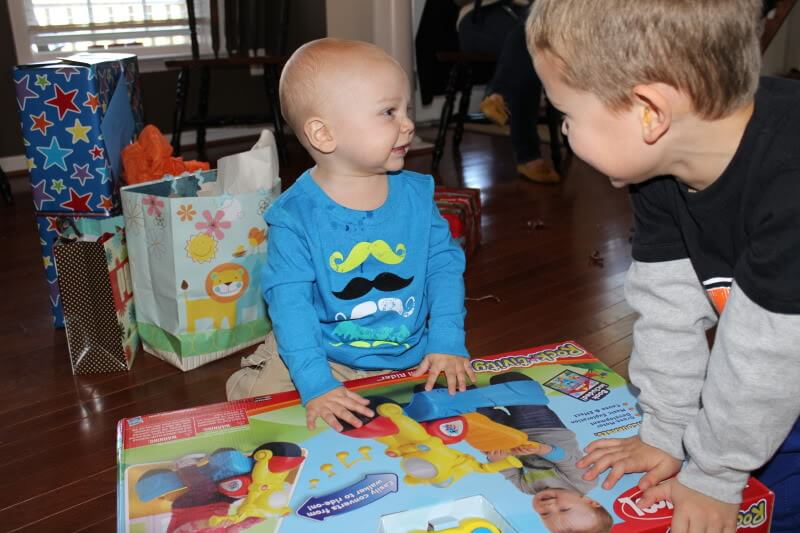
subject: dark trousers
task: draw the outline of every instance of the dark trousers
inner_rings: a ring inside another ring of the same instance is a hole
[[[800,420],[798,420],[787,438],[773,457],[764,467],[753,474],[764,484],[775,493],[775,505],[771,529],[772,533],[800,533]]]
[[[498,93],[504,97],[511,115],[511,138],[517,163],[523,163],[541,158],[540,145],[537,128],[542,87],[534,69],[531,57],[528,51],[525,35],[525,20],[527,10],[518,9],[502,4],[492,4],[481,9],[480,16],[473,18],[471,13],[464,17],[458,27],[461,51],[469,53],[491,53],[498,56],[498,61],[494,75],[487,88],[487,94]]]

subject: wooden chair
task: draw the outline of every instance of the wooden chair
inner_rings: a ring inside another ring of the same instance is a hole
[[[10,185],[7,176],[0,166],[0,194],[8,205],[13,205],[14,201]]]
[[[432,165],[432,169],[435,173],[443,156],[447,130],[455,120],[455,128],[452,145],[454,153],[458,153],[464,130],[464,123],[470,121],[486,121],[482,114],[470,115],[468,111],[473,83],[473,72],[477,69],[484,69],[495,66],[497,58],[493,55],[457,52],[440,52],[435,55],[440,63],[451,65],[448,83],[445,92],[445,103],[442,109],[437,137],[435,143]],[[561,114],[548,102],[545,96],[543,113],[540,117],[540,123],[546,123],[549,131],[551,156],[555,170],[562,174],[562,160],[561,148],[565,146],[568,156],[570,151],[567,139],[561,135]],[[458,114],[453,113],[457,93],[461,93]]]
[[[268,3],[258,0],[209,0],[211,40],[213,57],[200,57],[197,30],[197,19],[194,0],[186,0],[191,38],[192,59],[165,61],[167,68],[180,68],[177,81],[172,144],[175,155],[180,155],[180,138],[185,126],[196,127],[196,148],[200,159],[206,159],[206,128],[272,122],[275,128],[275,136],[279,157],[282,162],[286,162],[286,143],[281,116],[278,89],[279,74],[285,59],[289,9],[288,0],[276,0]],[[213,69],[249,69],[254,66],[263,67],[265,90],[271,113],[259,113],[231,116],[209,114],[210,75]],[[186,104],[191,72],[200,69],[200,82],[197,114],[186,117]],[[225,52],[220,55],[220,35],[221,13],[224,21]],[[271,8],[275,6],[277,1],[278,17],[270,16]]]

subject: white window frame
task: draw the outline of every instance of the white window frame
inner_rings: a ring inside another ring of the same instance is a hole
[[[31,41],[29,33],[25,29],[28,25],[26,17],[26,0],[11,0],[7,2],[12,32],[14,39],[18,64],[26,64],[34,62],[52,60],[72,54],[63,52],[51,52],[33,53],[31,49]],[[126,53],[136,54],[139,58],[139,72],[150,72],[165,71],[164,61],[171,59],[191,59],[191,39],[187,32],[187,43],[183,45],[169,45],[152,47],[134,46],[128,47],[120,46],[98,51],[103,52]],[[208,11],[208,2],[204,0],[196,0],[197,19],[197,29],[201,55],[211,53],[209,26],[203,16]]]

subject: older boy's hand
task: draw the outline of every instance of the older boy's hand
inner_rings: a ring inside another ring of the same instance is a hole
[[[662,500],[667,500],[673,503],[674,509],[670,532],[675,533],[734,533],[737,528],[737,520],[739,505],[720,501],[693,490],[680,483],[674,478],[645,490],[637,505],[642,508],[646,508]]]
[[[592,467],[582,476],[586,480],[592,480],[611,467],[611,471],[603,484],[603,488],[611,489],[624,474],[631,472],[647,472],[639,481],[639,488],[645,490],[675,475],[680,469],[682,462],[678,459],[655,447],[643,443],[638,436],[622,439],[602,439],[592,442],[586,449],[587,455],[575,463],[578,468]]]
[[[342,386],[334,389],[307,402],[306,407],[307,428],[314,431],[317,417],[321,418],[332,428],[338,432],[342,431],[343,427],[339,420],[345,421],[357,428],[362,427],[362,422],[352,413],[356,412],[368,417],[374,416],[374,412],[367,407],[370,401]]]
[[[467,382],[467,378],[475,384],[476,378],[475,374],[470,364],[469,358],[438,353],[432,353],[425,356],[418,368],[412,374],[413,377],[419,377],[429,371],[429,375],[425,385],[425,391],[431,391],[440,373],[444,372],[447,380],[448,390],[451,395],[455,394],[457,388],[462,392],[466,390]]]

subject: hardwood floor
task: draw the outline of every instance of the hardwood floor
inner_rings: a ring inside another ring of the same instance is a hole
[[[0,207],[0,245],[5,252],[0,273],[0,369],[0,531],[52,532],[85,531],[115,531],[116,423],[120,418],[223,401],[225,379],[239,364],[235,355],[185,374],[147,354],[141,354],[129,373],[81,376],[71,375],[64,332],[52,330],[29,186],[24,179],[11,180],[17,205]],[[468,297],[497,296],[467,303],[468,346],[475,356],[570,339],[577,341],[626,376],[634,315],[623,299],[623,275],[630,262],[629,234],[632,224],[626,191],[612,190],[607,180],[576,159],[570,162],[563,185],[542,187],[516,177],[508,138],[466,132],[460,158],[454,159],[448,148],[439,173],[442,183],[481,188],[483,205],[483,245],[468,263],[466,279]],[[290,163],[281,174],[292,181],[311,162],[295,142],[290,147]],[[408,157],[407,168],[427,173],[431,154]],[[237,147],[210,148],[212,158],[238,151]],[[589,258],[596,252],[603,260],[601,265]],[[534,230],[539,219],[545,226]]]

